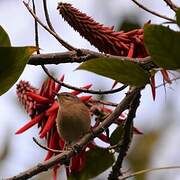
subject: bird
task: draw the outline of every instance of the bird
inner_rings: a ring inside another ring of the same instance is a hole
[[[65,92],[57,94],[57,100],[59,104],[59,107],[57,115],[56,122],[57,130],[60,136],[65,142],[66,149],[67,148],[73,146],[81,137],[89,131],[91,127],[91,123],[90,112],[87,106],[76,96],[72,94],[67,92]]]

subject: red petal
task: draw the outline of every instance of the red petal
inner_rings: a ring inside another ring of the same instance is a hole
[[[134,53],[134,47],[135,49],[134,44],[135,43],[131,43],[130,46],[130,48],[127,56],[131,58],[132,58]]]
[[[46,109],[46,115],[49,115],[53,112],[58,110],[59,106],[59,104],[55,101],[52,105],[47,111]]]
[[[80,94],[81,92],[82,91],[74,90],[76,91],[72,91],[71,94],[76,95]],[[89,89],[92,85],[93,84],[90,84],[86,85],[80,88],[86,89]]]
[[[86,160],[86,156],[85,152],[83,152],[80,157],[80,161],[79,172],[85,167]]]
[[[48,118],[48,119],[40,135],[40,138],[43,138],[47,133],[53,126],[55,123],[56,118],[57,114],[58,113],[52,113]]]
[[[15,134],[21,134],[22,133],[33,126],[34,125],[36,124],[44,118],[44,112],[36,116],[32,119],[30,121],[17,131],[16,132]]]
[[[57,178],[57,171],[60,166],[59,165],[55,165],[53,168],[53,179],[56,180]]]
[[[80,99],[80,100],[84,102],[86,102],[93,96],[83,96],[78,98]]]
[[[106,135],[102,134],[101,133],[98,137],[98,138],[107,143],[109,143],[109,139]]]
[[[55,92],[57,93],[61,88],[61,85],[59,84],[57,84],[55,88]],[[63,82],[64,80],[64,76],[63,74],[60,78],[60,81]]]
[[[78,154],[77,156],[73,157],[71,163],[71,167],[70,168],[72,172],[78,172],[79,169],[80,161]]]
[[[32,92],[28,92],[27,95],[29,96],[34,100],[39,103],[45,104],[43,103],[48,103],[51,101],[49,99],[40,95],[36,94]]]
[[[45,88],[47,83],[48,82],[44,81],[41,87],[39,95],[40,94],[41,96],[45,96]]]
[[[169,77],[169,75],[167,71],[165,70],[161,70],[162,75],[164,80],[165,81],[171,84],[172,83]]]
[[[51,79],[49,85],[48,93],[48,97],[50,97],[54,96],[55,86],[55,81]]]
[[[156,94],[155,80],[155,76],[153,76],[150,78],[151,82],[150,80],[151,84],[151,88],[152,92],[153,100],[155,100]]]
[[[49,144],[48,142],[48,147],[52,149],[59,149],[59,143],[58,145],[59,136],[57,132],[58,131],[52,131],[54,132],[50,135]],[[45,159],[45,161],[51,158],[54,154],[52,151],[48,151],[47,155]]]

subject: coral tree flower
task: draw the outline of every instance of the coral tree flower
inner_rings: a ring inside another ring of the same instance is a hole
[[[81,36],[85,38],[101,52],[102,52],[113,55],[124,56],[131,58],[137,58],[140,60],[145,57],[149,56],[147,51],[144,45],[144,30],[143,28],[135,29],[125,32],[122,30],[117,32],[112,29],[114,28],[108,27],[107,27],[95,21],[90,17],[84,13],[80,12],[78,9],[74,8],[71,4],[67,3],[62,3],[62,2],[58,4],[58,8],[59,12],[65,21],[77,31],[78,31]],[[155,79],[154,75],[153,74],[150,78],[153,99],[155,99],[156,94]],[[161,69],[161,73],[164,81],[171,83],[168,73],[165,69]],[[111,88],[114,88],[117,83],[116,81]]]
[[[37,125],[39,129],[39,137],[46,140],[47,146],[49,149],[62,150],[64,149],[64,142],[62,138],[58,134],[56,126],[56,122],[55,122],[59,106],[55,97],[61,88],[61,86],[53,81],[52,79],[48,79],[48,80],[44,82],[39,90],[30,85],[29,83],[21,80],[17,86],[17,95],[20,101],[24,106],[27,112],[31,118],[26,124],[16,131],[16,134],[20,134],[24,132],[35,125]],[[92,142],[78,155],[72,158],[72,162],[70,168],[66,168],[67,174],[69,175],[73,172],[80,172],[83,168],[85,164],[86,158],[85,153],[86,155],[87,150],[90,150],[95,147],[95,143]],[[46,154],[45,160],[47,160],[54,156],[58,154],[48,150],[47,156]],[[81,96],[80,99],[85,103],[91,100],[91,96]],[[98,137],[105,142],[109,142],[108,137],[102,134]],[[54,172],[54,179],[56,179],[56,172],[60,165],[56,165],[53,170]],[[82,92],[78,91],[72,91],[71,93],[74,95],[78,95]],[[88,84],[82,87],[88,89],[93,85]],[[64,76],[60,77],[60,81],[64,81]]]
[[[59,135],[57,131],[56,122],[55,122],[59,106],[57,102],[56,95],[62,87],[51,79],[47,79],[42,85],[40,89],[35,88],[31,86],[29,82],[24,81],[20,81],[17,85],[17,94],[18,98],[31,118],[26,124],[16,131],[16,134],[20,134],[24,132],[35,125],[37,125],[39,129],[39,136],[41,139],[45,139],[47,146],[49,149],[45,158],[45,161],[49,159],[53,156],[55,156],[61,152],[57,153],[50,151],[50,149],[59,150],[64,150],[64,141]],[[94,99],[90,96],[80,96],[79,98],[85,103],[90,110],[91,114],[96,117],[94,125],[91,127],[93,128],[99,125],[103,119],[112,113],[112,109],[108,108],[101,104],[97,103],[98,101]],[[94,140],[84,148],[80,154],[72,158],[70,167],[66,167],[66,172],[69,177],[73,172],[79,173],[84,168],[86,161],[86,152],[90,151],[96,147]],[[110,141],[108,131],[105,132],[107,133],[103,133],[98,136],[99,139],[104,142],[110,144]],[[122,113],[120,116],[114,123],[118,125],[122,125],[125,121],[126,116]],[[61,165],[56,165],[53,169],[53,174],[55,180],[56,178],[57,170]],[[138,129],[134,127],[134,133],[139,134],[143,134]],[[74,95],[78,95],[82,92],[78,91],[72,91],[71,93]],[[88,84],[82,87],[87,89],[91,88],[92,84]],[[60,76],[60,81],[64,81],[64,76]]]

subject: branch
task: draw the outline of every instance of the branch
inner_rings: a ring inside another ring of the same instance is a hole
[[[61,43],[63,46],[69,50],[77,50],[76,48],[69,44],[60,37],[56,32],[52,30],[47,26],[40,20],[29,6],[28,3],[27,3],[23,1],[24,4],[30,13],[39,24],[48,32],[55,37],[57,41]]]
[[[131,58],[123,56],[118,56],[107,54],[97,52],[86,49],[79,49],[80,53],[80,56],[77,51],[71,51],[59,53],[53,53],[37,55],[32,55],[29,60],[28,64],[33,65],[40,65],[53,64],[70,63],[79,63],[84,62],[91,59],[98,58],[113,58],[118,59],[122,61],[130,61],[138,64],[143,66],[147,69],[151,69],[157,67],[152,61],[151,57],[150,56],[143,58]]]
[[[64,83],[64,82],[57,79],[52,75],[44,65],[42,65],[42,67],[44,71],[48,76],[49,77],[57,83],[60,84],[60,85],[65,87],[69,89],[75,90],[86,93],[97,94],[110,94],[118,92],[123,90],[129,85],[123,85],[120,87],[119,88],[105,91],[100,91],[102,90],[97,91],[93,90],[89,90],[85,88],[80,88]]]
[[[140,89],[137,94],[133,97],[132,102],[131,101],[129,111],[124,128],[124,134],[122,140],[122,142],[119,148],[120,148],[118,157],[116,162],[112,168],[112,172],[110,174],[108,178],[108,180],[113,180],[118,179],[118,177],[122,175],[121,170],[123,160],[126,155],[129,148],[130,144],[132,140],[133,132],[133,119],[135,118],[137,109],[139,105],[140,101],[141,94],[140,93]]]
[[[151,172],[156,171],[164,170],[173,169],[180,169],[180,166],[168,166],[164,167],[154,168],[141,170],[131,174],[124,177],[119,177],[118,180],[122,180],[129,179],[129,178],[134,177],[138,175]]]
[[[47,5],[47,1],[45,0],[43,0],[43,6],[46,20],[47,23],[49,28],[53,31],[55,32],[55,30],[51,22],[48,11]]]
[[[33,167],[15,176],[5,179],[3,180],[22,180],[30,178],[37,174],[47,170],[58,164],[64,164],[68,161],[74,156],[78,153],[91,141],[100,134],[111,125],[114,121],[114,120],[118,118],[123,111],[127,109],[129,105],[132,100],[139,92],[139,91],[141,88],[134,87],[128,92],[124,98],[110,115],[99,125],[95,128],[94,127],[93,132],[90,132],[85,135],[72,147],[72,150],[69,150],[58,155],[42,163],[40,163]],[[78,146],[78,150],[77,152],[77,148]]]
[[[149,9],[135,0],[132,0],[134,3],[142,9],[156,16],[164,19],[169,21],[173,23],[176,23],[176,20],[170,18],[166,16],[160,14]]]
[[[178,8],[171,0],[164,0],[164,1],[172,10],[176,12]]]

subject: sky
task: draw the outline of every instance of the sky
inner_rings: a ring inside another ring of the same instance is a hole
[[[160,128],[164,123],[168,123],[168,128],[165,129],[162,137],[155,147],[150,166],[154,167],[168,165],[180,164],[180,161],[178,149],[180,148],[179,140],[180,134],[178,129],[179,125],[180,103],[180,98],[178,95],[180,88],[179,82],[172,84],[171,88],[167,88],[166,95],[163,87],[157,89],[157,97],[155,102],[152,99],[151,91],[149,85],[142,93],[141,105],[137,113],[137,116],[135,120],[135,125],[145,133]],[[2,147],[7,136],[11,139],[10,144],[10,154],[7,161],[3,165],[3,169],[0,170],[0,176],[4,177],[14,175],[32,166],[43,159],[45,152],[37,149],[40,149],[32,141],[32,135],[37,136],[37,129],[33,128],[21,135],[15,137],[14,132],[26,122],[29,118],[17,102],[15,86],[14,86],[6,93],[0,97],[0,131],[1,135],[0,142],[0,147]],[[126,14],[131,14],[133,11],[139,14],[139,19],[142,24],[151,19],[152,23],[163,23],[162,19],[153,16],[140,9],[129,0],[111,0],[107,1],[101,0],[73,0],[69,1],[65,0],[62,2],[69,2],[82,11],[93,17],[96,20],[108,26],[112,26],[119,23],[120,19]],[[9,35],[13,46],[19,46],[34,45],[34,38],[33,19],[26,9],[21,0],[0,0],[0,23]],[[110,88],[112,84],[112,80],[97,76],[91,73],[79,71],[74,72],[76,65],[58,65],[47,66],[59,75],[65,73],[65,81],[73,85],[79,86],[90,83],[95,84],[92,88],[98,88],[102,87],[106,89]],[[96,50],[96,48],[92,47],[86,40],[80,37],[78,33],[73,30],[67,23],[63,21],[56,9],[58,1],[54,0],[48,1],[49,12],[51,16],[53,24],[58,33],[67,41],[76,47]],[[40,29],[40,45],[43,53],[56,52],[66,51],[55,39],[41,28]],[[39,87],[45,75],[41,68],[28,65],[19,79],[30,81],[34,86]],[[169,16],[174,17],[174,15],[162,1],[154,3],[151,1],[145,2],[144,0],[145,5],[156,11]],[[43,20],[42,5],[42,1],[37,1],[38,16]],[[122,92],[117,95],[110,95],[106,97],[118,103],[119,98],[124,96]],[[163,176],[163,173],[150,174],[148,178],[156,180]],[[163,177],[164,180],[169,179],[169,177],[180,178],[180,174],[176,173],[169,173],[168,176]],[[162,115],[164,115],[166,120],[168,114],[173,114],[175,117],[169,117],[169,119],[165,121],[162,120]],[[171,108],[164,111],[164,106],[171,102]],[[160,75],[156,82],[161,83],[161,79]],[[176,27],[172,26],[172,28],[178,28]]]

